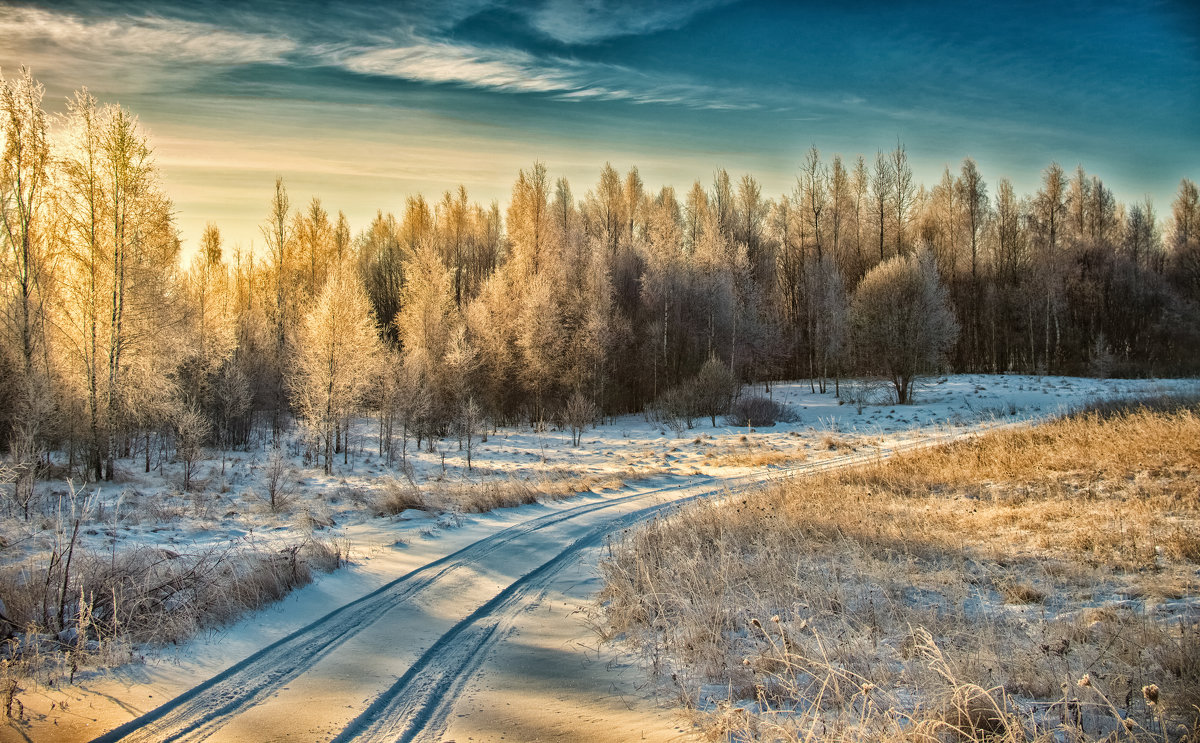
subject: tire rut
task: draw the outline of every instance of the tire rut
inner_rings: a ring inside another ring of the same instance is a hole
[[[669,486],[634,493],[549,514],[510,527],[481,539],[453,553],[412,571],[359,598],[341,606],[152,710],[94,739],[92,743],[111,743],[117,741],[200,741],[208,737],[239,711],[253,706],[300,675],[318,661],[368,627],[391,609],[424,591],[452,572],[476,563],[517,539],[600,510],[675,490],[679,486]]]

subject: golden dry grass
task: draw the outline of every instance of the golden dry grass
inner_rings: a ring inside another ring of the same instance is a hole
[[[703,465],[707,467],[762,467],[775,465],[800,463],[806,459],[808,455],[800,448],[782,448],[763,439],[748,437],[744,435],[737,439],[729,442],[723,442],[709,447],[704,451]]]
[[[671,672],[714,735],[786,740],[1052,740],[1099,740],[1114,733],[1124,740],[1175,740],[1194,735],[1200,700],[1200,586],[1196,543],[1200,528],[1200,409],[1194,403],[1175,410],[1090,413],[906,455],[861,469],[802,479],[720,502],[695,505],[647,526],[615,545],[604,568],[603,617],[607,632],[639,643],[656,669]],[[714,682],[730,688],[730,700],[707,706],[697,690]],[[1153,705],[1139,691],[1151,683],[1159,690]]]
[[[495,509],[568,498],[586,492],[621,487],[626,480],[644,477],[646,472],[628,471],[615,475],[581,474],[573,472],[550,472],[533,479],[508,478],[477,481],[431,482],[420,487],[395,479],[385,481],[374,502],[375,512],[386,515],[394,515],[410,508],[414,509],[468,513],[484,513]]]

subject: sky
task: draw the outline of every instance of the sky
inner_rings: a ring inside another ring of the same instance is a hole
[[[606,161],[623,172],[635,164],[649,189],[671,184],[682,194],[695,179],[709,187],[716,169],[753,174],[772,198],[793,189],[803,153],[811,146],[849,158],[904,144],[918,181],[930,185],[971,155],[990,186],[1007,176],[1021,193],[1032,193],[1050,161],[1096,173],[1125,203],[1150,196],[1164,217],[1181,178],[1200,179],[1200,4],[1185,2],[1101,3],[1090,2],[903,3],[848,0],[844,3],[591,0],[413,2],[146,0],[24,4],[0,0],[0,70],[9,78],[24,64],[46,88],[46,108],[61,112],[71,92],[85,86],[103,102],[118,102],[136,114],[149,135],[186,249],[193,249],[207,221],[219,225],[227,246],[259,244],[276,176],[283,176],[294,207],[318,196],[331,215],[343,210],[357,232],[380,210],[402,213],[405,197],[420,192],[432,201],[463,183],[473,201],[506,203],[519,169],[544,160],[552,177],[567,176],[578,198],[593,188]]]

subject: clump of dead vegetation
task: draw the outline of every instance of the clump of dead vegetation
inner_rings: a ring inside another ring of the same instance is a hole
[[[715,739],[858,741],[1001,741],[1196,740],[1200,701],[1200,493],[1200,407],[1195,400],[1162,400],[1149,405],[1106,405],[1032,428],[1004,431],[857,469],[802,479],[717,502],[696,504],[656,521],[612,544],[601,605],[605,633],[640,644],[653,667],[669,675]]]
[[[764,467],[803,462],[807,457],[806,453],[796,445],[790,448],[772,443],[767,439],[752,436],[742,435],[738,438],[720,442],[704,447],[703,464],[709,467]]]
[[[23,711],[19,694],[39,684],[52,685],[63,679],[72,682],[80,671],[136,661],[139,646],[179,643],[201,631],[224,625],[246,612],[267,605],[312,580],[314,573],[334,571],[347,560],[347,546],[310,536],[287,544],[267,544],[247,538],[222,545],[188,551],[146,546],[105,550],[84,545],[81,530],[94,532],[96,511],[92,500],[74,492],[59,501],[44,530],[30,534],[23,558],[0,567],[0,708],[0,714],[19,717]]]

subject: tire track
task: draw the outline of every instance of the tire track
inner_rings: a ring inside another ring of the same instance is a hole
[[[253,706],[300,675],[311,666],[372,624],[394,607],[413,598],[456,570],[477,563],[515,540],[601,510],[621,505],[640,498],[649,498],[681,488],[675,485],[638,492],[545,515],[489,535],[453,553],[412,571],[359,598],[344,605],[264,648],[160,706],[94,739],[92,743],[109,743],[117,741],[199,741],[208,737],[239,711]]]
[[[727,490],[721,487],[700,492],[676,501],[657,504],[620,516],[594,527],[540,566],[520,577],[445,633],[387,690],[345,728],[331,743],[400,741],[406,743],[435,733],[442,727],[459,693],[485,659],[488,645],[503,636],[528,603],[535,602],[543,596],[556,575],[578,558],[585,549],[602,545],[604,537],[661,512]]]

